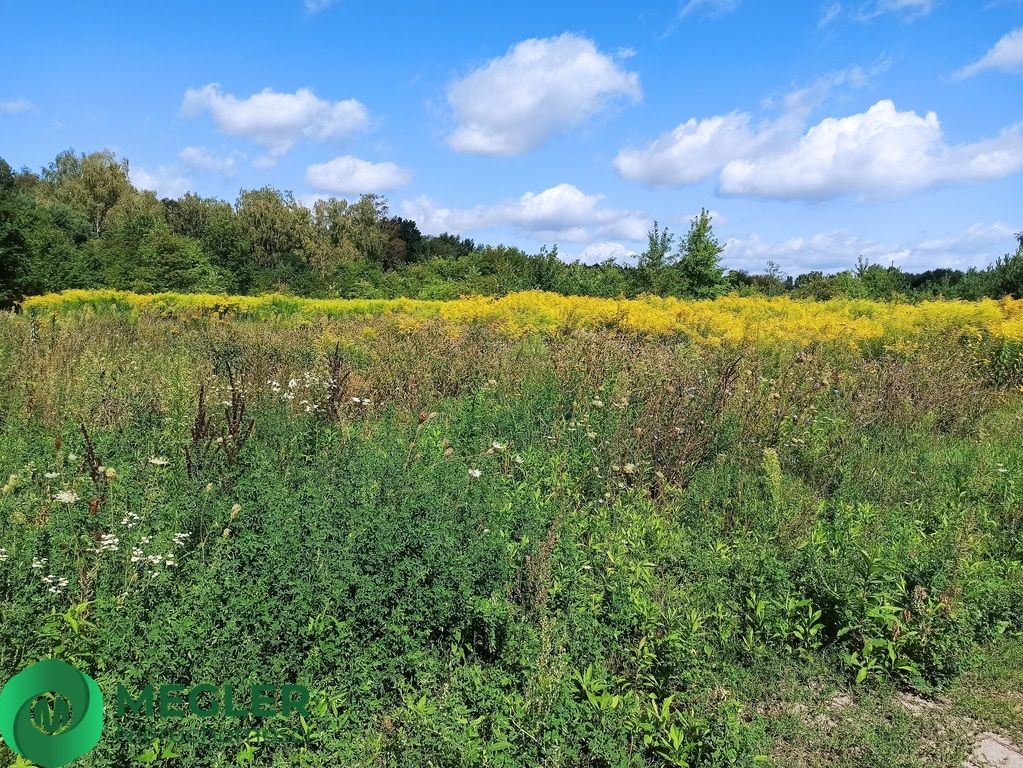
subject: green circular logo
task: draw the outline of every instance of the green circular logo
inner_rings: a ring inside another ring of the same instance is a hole
[[[0,693],[0,734],[13,751],[43,768],[59,768],[86,754],[98,744],[103,726],[103,705],[102,694],[95,680],[61,660],[51,659],[37,662],[11,678]]]

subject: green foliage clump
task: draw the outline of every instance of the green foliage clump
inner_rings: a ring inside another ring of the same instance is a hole
[[[770,262],[763,275],[724,269],[725,248],[713,232],[711,213],[702,208],[681,238],[654,222],[645,251],[636,257],[588,264],[560,259],[557,246],[532,254],[505,245],[484,245],[455,234],[423,235],[414,221],[390,214],[385,197],[368,194],[353,202],[331,198],[305,206],[290,193],[269,187],[241,190],[235,203],[188,194],[172,200],[135,188],[128,177],[128,162],[107,151],[79,155],[68,149],[38,175],[26,169],[16,173],[0,158],[0,307],[12,306],[27,296],[80,287],[163,292],[288,293],[307,297],[452,299],[465,295],[499,295],[528,290],[610,298],[645,294],[705,299],[728,293],[782,295],[823,300],[840,297],[898,300],[1023,296],[1023,246],[984,269],[936,269],[917,274],[860,260],[854,269],[828,274],[815,270],[791,278]]]
[[[378,317],[308,318],[298,323],[199,316],[185,321],[88,308],[54,317],[0,317],[0,569],[0,680],[40,657],[61,657],[93,675],[102,686],[300,684],[311,688],[310,717],[284,722],[291,742],[198,743],[189,720],[162,721],[154,739],[106,738],[81,764],[99,766],[165,760],[187,765],[747,766],[771,751],[775,703],[787,678],[836,680],[863,695],[900,686],[927,693],[954,684],[992,640],[1023,631],[1023,451],[1016,436],[1022,412],[1017,396],[994,387],[970,349],[932,342],[905,349],[694,347],[679,338],[644,339],[584,330],[510,338],[484,328],[400,327]]]

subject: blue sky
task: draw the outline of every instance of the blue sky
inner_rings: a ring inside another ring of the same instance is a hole
[[[135,183],[172,197],[188,189],[234,201],[239,189],[274,184],[304,200],[374,191],[387,195],[393,212],[415,218],[426,232],[450,231],[533,250],[556,242],[565,258],[623,257],[642,249],[644,233],[655,218],[679,231],[701,206],[713,210],[729,266],[760,270],[771,259],[790,272],[851,267],[858,255],[911,268],[983,264],[1010,250],[1023,219],[1023,7],[1021,0],[806,0],[782,4],[758,0],[650,0],[633,3],[543,2],[438,4],[352,0],[280,0],[273,2],[80,3],[0,2],[0,19],[6,32],[0,63],[0,154],[14,166],[43,167],[61,150],[110,148],[129,158]]]

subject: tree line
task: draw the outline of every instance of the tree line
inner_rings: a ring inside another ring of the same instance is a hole
[[[880,299],[944,297],[971,299],[1023,294],[1023,234],[1018,249],[985,268],[935,269],[917,274],[860,260],[855,268],[833,274],[814,272],[789,277],[772,263],[759,275],[722,267],[723,250],[706,209],[693,218],[683,237],[655,223],[635,266],[609,260],[596,264],[562,261],[556,247],[532,255],[512,246],[480,244],[455,234],[423,235],[414,221],[390,214],[385,197],[365,194],[355,202],[332,198],[303,206],[291,193],[269,187],[241,191],[235,203],[190,193],[174,200],[135,188],[129,179],[128,162],[109,151],[80,154],[68,149],[38,173],[24,168],[17,172],[0,158],[0,305],[11,306],[25,296],[74,288],[111,288],[141,292],[169,291],[254,294],[276,292],[316,297],[372,298],[407,297],[440,299],[469,294],[498,295],[521,290],[542,290],[574,295],[629,298],[643,293],[706,299],[729,292],[823,299],[844,296]]]

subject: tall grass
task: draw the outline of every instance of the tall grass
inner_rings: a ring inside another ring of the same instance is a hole
[[[294,728],[297,744],[195,745],[183,721],[163,726],[181,765],[741,765],[770,750],[770,718],[761,704],[787,674],[833,676],[851,686],[939,689],[961,674],[991,639],[1023,629],[1023,449],[1016,438],[1023,416],[1017,394],[992,373],[1000,364],[991,335],[1019,321],[1012,302],[911,308],[861,303],[639,301],[550,305],[542,294],[427,306],[410,302],[339,317],[296,299],[239,299],[248,310],[210,311],[221,298],[165,297],[146,299],[116,294],[106,307],[95,296],[33,299],[24,315],[0,319],[0,554],[0,679],[42,656],[59,655],[109,683],[299,682],[313,689],[313,717]],[[104,740],[82,765],[126,765],[152,745]],[[842,332],[798,344],[814,327],[880,328],[885,344],[849,343]],[[624,333],[621,311],[673,332]],[[771,342],[768,319],[792,323],[784,342]],[[714,330],[727,319],[748,329],[733,340]],[[509,324],[557,331],[506,333]]]

